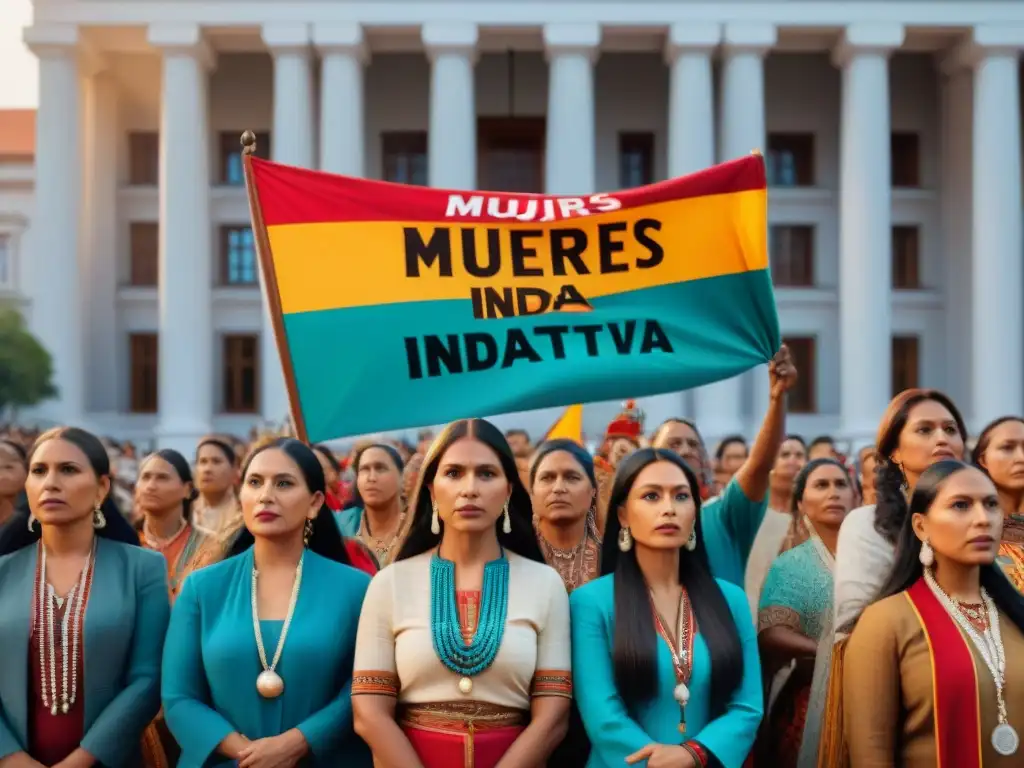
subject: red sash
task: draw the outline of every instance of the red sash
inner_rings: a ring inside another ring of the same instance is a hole
[[[982,768],[981,732],[977,674],[973,656],[966,637],[922,577],[905,593],[921,624],[930,652],[932,671],[937,768]]]

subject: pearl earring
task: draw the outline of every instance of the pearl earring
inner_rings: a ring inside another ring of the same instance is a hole
[[[509,509],[509,501],[506,501],[504,506],[503,515],[503,524],[502,529],[504,534],[510,534],[512,530]]]
[[[619,531],[618,542],[619,550],[624,553],[630,551],[633,545],[633,539],[630,531],[628,527],[624,527]]]
[[[922,543],[921,550],[919,556],[920,562],[925,569],[928,569],[932,567],[934,563],[934,551],[926,538]]]
[[[433,535],[440,535],[440,525],[438,509],[436,501],[432,502],[432,510],[431,531]]]

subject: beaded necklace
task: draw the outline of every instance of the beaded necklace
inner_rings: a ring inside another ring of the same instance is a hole
[[[472,677],[481,673],[493,663],[502,642],[507,615],[509,571],[508,561],[503,550],[500,558],[485,564],[481,595],[479,617],[475,633],[470,643],[466,643],[462,635],[456,598],[454,562],[442,559],[436,551],[431,560],[431,630],[434,650],[440,660],[449,670],[461,676],[458,686],[461,693],[468,696],[473,690]]]

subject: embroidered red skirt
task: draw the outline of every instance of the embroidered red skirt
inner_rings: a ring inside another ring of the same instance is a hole
[[[425,768],[494,768],[525,728],[529,717],[526,711],[477,702],[463,702],[459,701],[401,706],[398,713],[398,721]]]

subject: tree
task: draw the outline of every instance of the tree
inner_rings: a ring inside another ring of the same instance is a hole
[[[52,380],[53,366],[51,355],[27,329],[24,320],[18,311],[9,307],[0,307],[0,421],[7,414],[22,407],[32,406],[57,395],[58,391]]]

